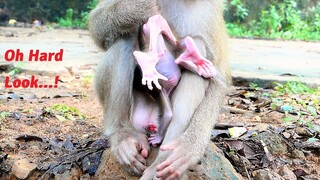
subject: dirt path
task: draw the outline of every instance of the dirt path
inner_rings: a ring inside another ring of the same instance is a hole
[[[234,76],[253,77],[262,76],[273,76],[277,77],[284,74],[288,74],[314,79],[320,78],[320,43],[299,41],[295,42],[291,41],[277,41],[259,40],[237,39],[230,39],[229,43],[230,51],[230,65]],[[47,63],[26,63],[22,68],[30,70],[38,70],[50,71],[54,68],[58,69],[64,66],[77,66],[85,64],[97,64],[100,60],[103,54],[96,48],[90,38],[88,31],[84,30],[43,30],[41,33],[38,29],[26,28],[6,28],[2,27],[0,37],[0,63],[4,61],[4,54],[7,49],[19,49],[27,55],[30,49],[38,49],[44,52],[56,52],[63,48],[65,50],[63,61],[58,63],[53,62]]]

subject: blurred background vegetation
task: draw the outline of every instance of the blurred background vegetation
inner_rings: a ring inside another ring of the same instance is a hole
[[[234,37],[262,38],[281,39],[304,40],[320,40],[320,0],[223,0],[225,11],[225,17],[229,34]],[[59,27],[78,28],[86,28],[88,16],[88,12],[96,6],[98,0],[37,0],[0,0],[0,20],[2,23],[14,19],[20,22],[32,23],[34,20],[38,20],[47,25],[55,22]]]

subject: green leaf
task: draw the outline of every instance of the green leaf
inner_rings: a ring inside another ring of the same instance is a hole
[[[58,115],[55,115],[56,118],[61,121],[64,122],[66,121],[66,118],[62,116]]]
[[[308,111],[310,112],[312,116],[316,116],[317,115],[317,111],[314,107],[310,106],[307,106]]]
[[[10,113],[6,112],[2,112],[1,111],[0,116],[4,121],[6,118],[6,116]]]
[[[70,120],[74,120],[72,121],[76,120],[72,114],[66,114],[66,117]]]
[[[294,120],[294,118],[292,117],[286,117],[282,119],[284,120],[282,121],[289,122]]]

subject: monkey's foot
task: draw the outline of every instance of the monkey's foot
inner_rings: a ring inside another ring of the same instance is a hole
[[[154,147],[158,147],[156,146],[161,143],[163,138],[159,133],[155,133],[157,134],[151,134],[149,138],[148,139],[149,143]]]
[[[176,59],[175,63],[181,65],[184,67],[189,70],[197,72],[200,76],[202,76],[206,78],[213,78],[216,74],[216,72],[212,62],[203,57],[196,46],[195,42],[194,41],[191,37],[186,37],[185,39],[181,40],[180,45],[186,50]]]
[[[153,88],[152,83],[159,89],[161,89],[161,85],[159,84],[158,79],[161,79],[167,81],[168,79],[164,76],[159,73],[156,69],[156,65],[158,62],[161,55],[154,51],[144,52],[138,51],[134,51],[133,53],[137,61],[141,68],[143,76],[142,79],[142,83],[143,85],[147,85],[150,90],[154,89]]]

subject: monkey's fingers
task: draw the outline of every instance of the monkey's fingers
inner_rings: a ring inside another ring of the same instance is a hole
[[[140,140],[140,145],[139,150],[141,155],[145,158],[149,157],[148,156],[149,150],[150,152],[150,147],[147,140],[147,137],[145,137],[145,140],[141,141]]]
[[[157,175],[156,173],[157,178],[174,179],[175,179],[181,176],[184,171],[188,168],[188,166],[186,162],[187,161],[186,158],[185,158],[180,155],[178,156],[180,157],[175,157],[174,159],[166,160],[165,162],[167,166],[160,170],[157,170]]]
[[[179,159],[169,166],[162,171],[158,172],[157,175],[158,178],[164,178],[166,180],[170,180],[179,178],[180,179],[184,179],[181,177],[185,175],[184,173],[188,168],[189,164],[188,163],[184,163],[186,162],[185,158],[180,158],[182,159]]]
[[[150,90],[154,89],[153,88],[152,84],[152,80],[147,80],[147,85]]]
[[[147,83],[147,78],[143,77],[141,83],[142,81],[142,85],[146,85]]]
[[[211,77],[212,73],[210,72],[210,68],[209,68],[204,65],[203,66],[199,66],[197,67],[198,69],[198,73],[199,75],[204,77],[207,78]]]
[[[198,74],[204,76],[206,78],[212,78],[214,75],[215,69],[213,65],[209,60],[203,59],[204,60],[198,60],[201,62],[197,64]]]
[[[215,68],[211,67],[213,68],[209,67],[207,67],[206,70],[206,78],[213,78],[217,75],[216,74]]]
[[[166,145],[161,145],[160,150],[163,151],[174,150],[177,146],[177,144],[176,140]]]
[[[160,85],[158,80],[154,81],[155,86],[160,90],[162,89],[161,85]]]
[[[172,153],[167,159],[157,166],[157,168],[156,168],[158,172],[162,172],[164,170],[173,163],[180,157],[178,156],[172,155],[175,153]]]
[[[131,164],[133,163],[137,165],[138,167],[141,164],[145,165],[146,164],[146,160],[140,155],[138,151],[139,149],[137,144],[132,144],[132,142],[128,142],[130,143],[125,143],[127,144],[126,147],[121,148],[124,150],[121,153],[125,156],[124,159],[126,163],[127,164]]]
[[[133,154],[131,154],[130,150],[122,148],[120,148],[119,151],[119,160],[120,164],[126,165],[125,166],[131,173],[138,174],[142,174],[143,172],[146,168],[145,164],[142,163],[134,158]]]

